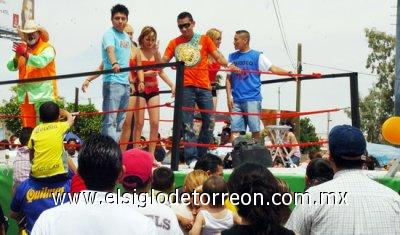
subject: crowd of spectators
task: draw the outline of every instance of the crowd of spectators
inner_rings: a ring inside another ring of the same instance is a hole
[[[400,196],[392,190],[374,181],[361,172],[366,169],[374,169],[377,163],[370,157],[366,157],[366,143],[361,131],[353,127],[345,125],[334,127],[329,136],[329,158],[324,158],[320,152],[309,154],[309,160],[306,164],[305,190],[313,199],[327,191],[347,202],[345,206],[337,202],[333,205],[329,204],[329,198],[322,198],[316,203],[302,203],[295,205],[293,212],[284,200],[261,204],[255,200],[248,203],[241,201],[235,204],[229,195],[262,195],[263,202],[271,202],[275,194],[284,195],[294,195],[287,182],[274,176],[267,167],[253,163],[244,163],[234,169],[230,175],[224,175],[224,163],[221,156],[209,153],[197,161],[193,169],[185,177],[182,187],[175,185],[176,177],[169,167],[154,167],[154,155],[146,151],[145,145],[122,152],[119,145],[110,137],[99,134],[94,134],[84,141],[71,133],[65,134],[73,122],[68,112],[59,109],[55,103],[47,102],[41,113],[43,123],[35,128],[23,128],[17,137],[20,144],[14,146],[16,153],[14,165],[12,201],[10,207],[10,213],[5,216],[0,213],[0,234],[4,233],[8,226],[8,217],[16,221],[20,230],[33,234],[69,234],[73,233],[106,234],[112,233],[121,234],[259,234],[375,234],[379,232],[386,234],[400,234]],[[81,197],[74,203],[68,203],[69,197],[62,198],[63,205],[54,204],[53,193],[70,193],[86,194],[96,193],[93,201],[89,203]],[[130,194],[134,203],[127,205],[123,203],[107,203],[101,206],[107,194],[115,194],[118,183],[124,192]],[[216,195],[226,195],[210,202],[203,202],[200,195],[208,195],[211,199]],[[273,162],[273,167],[284,167],[277,157]],[[66,117],[66,121],[58,122],[58,115]],[[43,144],[51,140],[61,144]],[[190,193],[188,198],[182,197],[186,193]],[[225,126],[223,136],[227,135]]]

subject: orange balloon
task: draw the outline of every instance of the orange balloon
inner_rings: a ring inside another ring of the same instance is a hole
[[[392,117],[388,119],[383,123],[382,128],[382,134],[385,140],[392,144],[399,145],[400,145],[400,117],[396,116],[398,117]]]

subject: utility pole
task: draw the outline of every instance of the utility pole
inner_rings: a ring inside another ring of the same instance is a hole
[[[78,112],[79,98],[79,88],[77,87],[75,87],[75,97],[74,108],[74,112]]]
[[[79,88],[77,87],[75,87],[75,96],[74,109],[73,109],[75,113],[79,111],[78,109],[79,101]],[[79,118],[80,117],[75,117],[74,124],[74,126],[77,132],[78,131],[80,130],[80,127],[76,124]]]
[[[278,86],[278,112],[281,113],[281,100],[280,102],[281,94],[281,90],[280,92],[281,86]]]
[[[327,115],[327,136],[329,136],[330,128],[330,122],[332,121],[330,117],[331,117],[330,112],[328,112]]]
[[[300,77],[299,80],[295,83],[297,84],[296,91],[296,112],[300,112],[301,108],[301,82]],[[302,44],[300,43],[298,43],[297,48],[297,74],[301,74],[302,72]],[[295,134],[298,141],[300,141],[300,116],[296,118],[295,123]]]
[[[395,57],[396,72],[395,87],[394,91],[395,101],[394,105],[395,111],[395,116],[400,116],[400,43],[400,0],[397,0],[397,4],[396,29],[396,59]]]

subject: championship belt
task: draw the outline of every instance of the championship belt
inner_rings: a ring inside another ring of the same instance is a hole
[[[200,62],[201,58],[201,55],[199,47],[199,43],[201,35],[199,34],[194,34],[192,38],[189,42],[178,45],[175,50],[175,58],[179,61],[183,61],[185,64],[185,66],[192,67],[196,65]]]

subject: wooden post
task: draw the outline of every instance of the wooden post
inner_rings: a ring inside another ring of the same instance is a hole
[[[296,88],[296,112],[300,112],[301,110],[301,78],[299,78],[299,79],[296,83],[297,87]],[[301,74],[302,70],[302,44],[300,43],[298,43],[297,48],[297,74]],[[298,141],[300,141],[300,117],[297,117],[295,120],[295,134]]]

